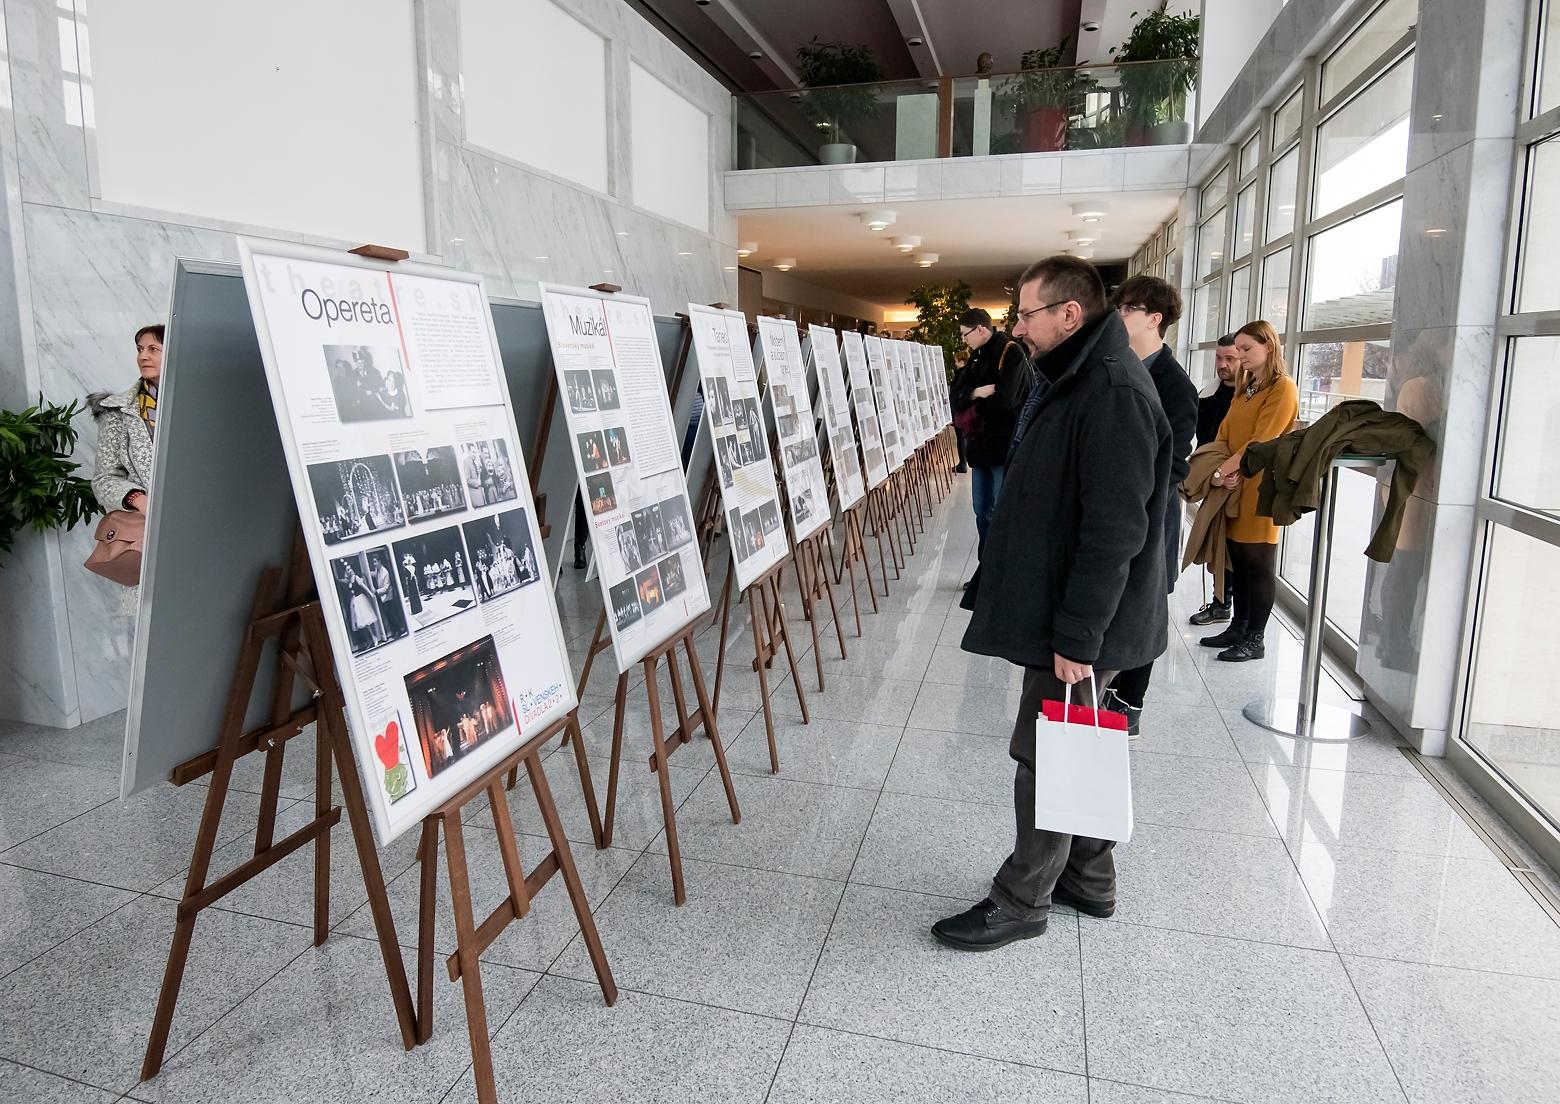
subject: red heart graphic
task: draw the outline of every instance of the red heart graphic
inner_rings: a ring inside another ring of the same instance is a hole
[[[395,768],[399,762],[400,756],[400,744],[398,723],[392,719],[383,733],[375,737],[375,749],[377,754],[387,771]]]

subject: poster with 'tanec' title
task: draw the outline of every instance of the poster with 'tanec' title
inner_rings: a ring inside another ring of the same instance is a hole
[[[543,283],[541,289],[543,310],[587,516],[612,640],[620,673],[668,640],[710,607],[710,602],[697,542],[650,304],[644,297],[607,294]]]
[[[693,348],[705,397],[704,423],[709,427],[719,479],[721,499],[739,588],[744,590],[789,553],[759,397],[756,368],[749,343],[746,318],[741,312],[689,304]]]
[[[898,409],[894,399],[896,382],[885,350],[889,342],[874,335],[865,335],[864,340],[872,388],[881,428],[887,466],[890,472],[897,471],[903,463],[907,452],[902,441]]]
[[[345,700],[349,732],[377,837],[386,844],[489,770],[532,735],[568,713],[578,703],[481,277],[420,264],[388,264],[313,248],[239,239],[244,277],[323,615]]]
[[[767,393],[775,423],[782,463],[781,468],[789,502],[793,537],[798,542],[807,539],[828,523],[831,517],[826,484],[818,450],[816,424],[797,326],[793,320],[773,317],[758,318],[758,345],[762,353],[769,385]]]
[[[847,392],[836,335],[834,329],[814,323],[809,328],[809,347],[817,374],[827,437],[834,470],[836,493],[842,510],[848,509],[860,500],[865,493],[860,454],[850,415],[850,397]]]
[[[888,478],[889,466],[872,387],[862,335],[855,331],[843,331],[842,342],[848,374],[848,381],[866,472],[868,489],[876,489]]]

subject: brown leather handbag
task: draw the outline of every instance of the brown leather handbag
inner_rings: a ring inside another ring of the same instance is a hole
[[[109,512],[98,523],[95,533],[96,545],[84,564],[87,570],[127,587],[137,586],[140,580],[145,522],[145,515],[136,511],[120,509]]]

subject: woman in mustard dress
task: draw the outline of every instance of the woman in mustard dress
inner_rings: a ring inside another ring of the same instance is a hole
[[[1235,587],[1235,607],[1232,621],[1223,632],[1200,640],[1203,646],[1220,648],[1219,661],[1242,662],[1264,658],[1264,632],[1276,597],[1278,528],[1270,518],[1257,515],[1259,481],[1242,479],[1240,468],[1243,452],[1250,443],[1272,440],[1291,429],[1298,412],[1298,389],[1287,372],[1278,334],[1267,321],[1254,321],[1236,332],[1235,349],[1241,365],[1234,398],[1216,440],[1230,450],[1230,458],[1211,476],[1212,485],[1239,490],[1239,514],[1228,523],[1227,540]]]

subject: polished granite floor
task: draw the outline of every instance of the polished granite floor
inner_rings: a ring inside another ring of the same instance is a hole
[[[810,632],[794,619],[811,724],[804,726],[789,677],[772,687],[782,771],[771,777],[748,636],[738,633],[719,719],[745,816],[731,825],[708,744],[684,747],[672,761],[689,902],[673,908],[655,781],[631,755],[613,848],[593,851],[569,752],[547,764],[623,997],[604,1008],[560,884],[486,953],[483,972],[502,1098],[517,1101],[1184,1101],[1560,1101],[1560,928],[1392,742],[1377,735],[1346,746],[1303,745],[1269,736],[1241,718],[1245,702],[1295,680],[1296,642],[1275,626],[1266,662],[1230,668],[1177,633],[1156,672],[1143,738],[1133,749],[1138,831],[1119,851],[1120,908],[1108,922],[1058,910],[1045,937],[987,955],[956,954],[929,939],[930,922],[979,898],[1011,842],[1010,767],[1005,751],[1019,677],[1007,665],[960,652],[959,586],[974,557],[967,484],[958,485],[859,641],[848,611],[845,661],[827,624],[820,639],[827,691],[817,694]],[[475,1100],[458,986],[440,980],[434,1041],[412,1054],[401,1051],[347,835],[334,843],[334,934],[322,949],[309,946],[309,861],[290,858],[202,919],[163,1074],[144,1084],[136,1076],[203,791],[198,784],[116,800],[122,715],[69,732],[0,725],[0,1102],[394,1101],[398,1104]],[[415,939],[417,873],[410,837],[381,853],[402,943]],[[247,769],[225,816],[219,863],[241,861],[255,814],[258,773]],[[468,835],[479,907],[503,894],[495,837],[476,808]],[[594,622],[597,592],[568,569],[560,594],[577,661]],[[603,787],[610,739],[610,682],[600,678],[586,695],[587,745]],[[542,854],[541,826],[522,791],[513,802],[528,863]],[[311,796],[313,769],[305,754],[285,772],[288,802]],[[647,713],[630,711],[629,748],[644,751]],[[1198,604],[1191,574],[1175,603],[1181,615]],[[307,818],[302,804],[282,810],[282,828]],[[438,943],[450,950],[452,925],[441,912]],[[706,632],[700,646],[713,665],[719,642]]]

